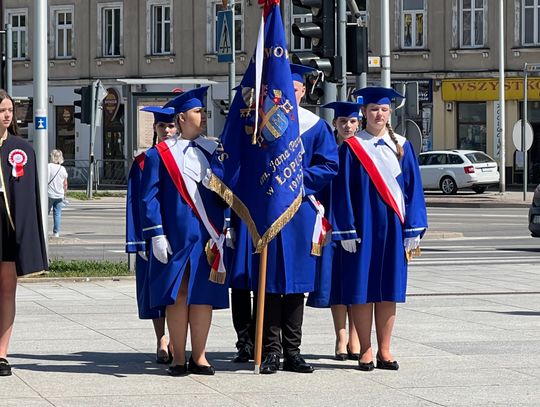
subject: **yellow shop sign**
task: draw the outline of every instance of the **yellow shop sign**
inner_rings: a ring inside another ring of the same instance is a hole
[[[474,79],[442,80],[442,97],[444,101],[486,101],[499,99],[499,80],[495,78],[488,79]],[[507,78],[505,81],[505,100],[523,100],[524,78]],[[540,78],[535,77],[533,78],[528,78],[528,94],[527,96],[529,100],[540,100]]]

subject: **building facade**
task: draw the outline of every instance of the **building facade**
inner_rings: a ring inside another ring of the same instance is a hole
[[[73,102],[79,97],[73,91],[99,78],[107,90],[104,106],[104,121],[97,131],[95,152],[102,184],[123,184],[134,151],[148,146],[151,119],[137,111],[143,104],[162,104],[177,88],[186,89],[205,83],[211,84],[209,95],[209,134],[218,135],[224,122],[221,102],[228,99],[228,64],[217,63],[216,13],[224,7],[220,0],[48,0],[49,146],[62,149],[66,158],[72,161],[72,178],[84,178],[89,156],[89,127],[75,120]],[[419,82],[420,108],[417,116],[411,117],[422,130],[422,150],[443,149],[477,149],[499,158],[501,145],[498,112],[499,29],[505,33],[506,111],[505,145],[507,183],[521,182],[523,161],[512,142],[512,128],[524,111],[523,72],[524,64],[540,61],[540,0],[509,0],[504,2],[504,27],[500,27],[498,2],[485,0],[390,0],[392,83]],[[16,97],[32,96],[33,88],[33,0],[3,0],[3,22],[11,24],[13,32],[13,92]],[[235,0],[235,38],[237,83],[245,70],[255,44],[261,13],[256,0]],[[540,79],[531,71],[528,82],[528,119],[534,131],[533,145],[529,153],[530,182],[540,182]],[[368,27],[370,56],[380,56],[380,0],[356,0],[362,11],[361,19]],[[290,34],[293,22],[310,21],[310,11],[292,4],[291,0],[282,0],[281,7],[291,52],[309,50],[309,41]],[[368,75],[368,83],[377,84],[380,79],[380,69],[372,68]],[[32,140],[32,128],[23,126],[23,132]],[[355,78],[348,77],[349,92],[355,85]]]

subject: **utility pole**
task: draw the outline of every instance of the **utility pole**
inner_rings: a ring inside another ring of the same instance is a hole
[[[33,93],[34,97],[33,101],[34,117],[34,146],[37,162],[37,171],[39,183],[40,198],[43,230],[46,237],[48,233],[48,224],[47,220],[48,208],[48,196],[47,192],[48,178],[47,158],[48,154],[48,87],[47,34],[47,0],[34,0],[34,23],[33,46],[34,54],[32,62],[33,68]],[[11,49],[11,44],[7,47]]]
[[[504,193],[506,184],[505,170],[506,164],[505,152],[506,148],[505,137],[505,81],[504,54],[505,50],[504,45],[504,0],[499,0],[499,80],[499,102],[500,106],[499,110],[500,138],[500,181],[499,185],[500,189],[500,193]]]
[[[390,57],[390,23],[389,0],[381,0],[381,37],[381,86],[388,88],[392,87],[391,86],[391,80]]]

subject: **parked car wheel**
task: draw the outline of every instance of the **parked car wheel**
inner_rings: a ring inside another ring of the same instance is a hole
[[[440,188],[443,193],[444,194],[448,195],[452,194],[456,194],[458,189],[455,181],[452,177],[446,176],[441,179],[440,184]]]
[[[486,191],[487,187],[483,186],[476,186],[472,188],[475,193],[480,194],[484,193]]]

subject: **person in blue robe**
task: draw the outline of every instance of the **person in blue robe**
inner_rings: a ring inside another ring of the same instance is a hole
[[[351,309],[348,304],[343,302],[341,296],[342,287],[341,268],[337,263],[334,267],[334,262],[341,258],[342,246],[333,241],[324,247],[318,265],[315,291],[310,293],[306,305],[319,308],[330,307],[332,314],[336,336],[335,349],[335,359],[340,361],[351,360],[358,360],[359,356],[360,345],[352,317]],[[362,104],[361,96],[357,102],[331,102],[321,107],[335,110],[332,124],[335,130],[335,137],[338,148],[343,144],[344,140],[355,135],[360,128],[360,108]],[[326,216],[330,217],[333,208],[331,200],[332,182],[316,196],[326,209]]]
[[[144,165],[145,152],[141,153],[135,156],[129,173],[128,180],[126,210],[126,253],[135,253],[136,294],[139,319],[152,319],[157,342],[156,362],[162,364],[168,364],[172,356],[168,348],[168,339],[165,334],[165,311],[164,307],[152,309],[149,304],[147,248],[142,232],[139,205],[142,173]],[[154,119],[153,128],[154,132],[153,145],[158,141],[162,141],[176,133],[176,127],[174,123],[174,109],[170,108],[166,109],[156,106],[147,106],[140,110],[153,113]]]
[[[394,133],[388,122],[391,114],[391,99],[402,96],[392,89],[377,87],[359,89],[356,94],[364,98],[362,110],[366,128],[346,141],[339,151],[340,170],[333,183],[332,196],[333,208],[332,215],[333,239],[339,242],[343,248],[339,261],[342,278],[341,297],[343,303],[350,304],[361,345],[359,361],[359,370],[369,371],[374,369],[371,335],[372,320],[374,315],[378,348],[376,356],[378,368],[396,370],[400,367],[390,351],[391,338],[396,314],[396,303],[405,301],[407,278],[407,262],[409,257],[418,251],[420,240],[427,227],[427,214],[417,158],[410,142]]]
[[[265,374],[276,373],[280,367],[280,356],[284,358],[283,369],[302,373],[313,373],[313,367],[305,361],[300,352],[304,306],[304,293],[314,291],[317,259],[319,256],[312,254],[313,244],[312,239],[317,211],[309,197],[321,191],[337,173],[338,167],[337,147],[329,125],[307,109],[299,107],[299,121],[300,133],[304,151],[303,158],[303,173],[304,199],[298,211],[275,238],[269,243],[267,251],[268,256],[263,339],[263,357],[260,373]],[[249,290],[257,292],[258,286],[259,254],[254,254],[251,238],[244,223],[235,221],[233,215],[231,223],[236,232],[234,256],[230,282],[235,296],[235,290],[243,290],[244,300],[249,301]],[[306,91],[303,76],[314,70],[300,65],[291,65],[291,69],[297,102],[299,104]],[[233,297],[233,321],[235,309],[241,309],[248,318],[251,307],[250,302],[240,306]],[[255,327],[255,322],[251,321],[251,326]]]
[[[212,309],[228,308],[228,290],[226,284],[219,284],[209,280],[214,253],[206,249],[213,245],[208,227],[222,232],[225,205],[221,198],[202,185],[212,155],[216,149],[218,143],[201,135],[207,126],[203,100],[208,87],[202,87],[186,92],[167,103],[164,107],[173,107],[176,113],[175,122],[181,133],[160,143],[147,152],[142,176],[141,205],[143,238],[151,241],[149,253],[149,291],[151,308],[166,307],[166,318],[173,350],[173,360],[167,371],[171,376],[181,376],[189,373],[213,375],[216,371],[206,358],[205,350],[212,317]],[[185,352],[188,328],[190,329],[192,350],[188,365]]]

